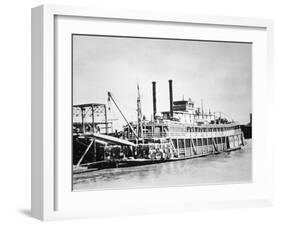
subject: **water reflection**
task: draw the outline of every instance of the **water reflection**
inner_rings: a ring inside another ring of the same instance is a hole
[[[134,188],[144,188],[153,187],[172,186],[195,185],[211,184],[240,183],[250,182],[252,174],[252,163],[251,140],[248,140],[246,146],[242,149],[237,151],[215,155],[211,155],[206,157],[186,160],[134,167],[107,169],[79,174],[74,176],[74,190],[107,189]]]

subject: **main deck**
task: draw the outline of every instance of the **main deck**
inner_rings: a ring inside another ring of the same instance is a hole
[[[190,158],[199,156],[203,156],[214,153],[219,153],[225,151],[230,151],[240,149],[243,144],[244,146],[244,139],[243,134],[239,126],[235,123],[223,124],[192,125],[167,120],[165,121],[158,121],[144,122],[139,129],[137,124],[131,124],[132,128],[140,132],[140,137],[137,137],[135,133],[129,131],[132,129],[129,126],[124,128],[124,139],[137,143],[140,148],[135,152],[137,153],[135,157],[141,159],[179,159]]]

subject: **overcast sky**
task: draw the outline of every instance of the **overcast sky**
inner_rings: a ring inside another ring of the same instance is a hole
[[[131,38],[88,36],[74,35],[73,40],[73,104],[92,103],[107,103],[107,91],[111,91],[129,121],[136,119],[137,82],[140,87],[143,114],[150,119],[152,114],[152,81],[156,81],[157,93],[157,112],[169,110],[169,97],[168,80],[173,79],[174,100],[179,100],[191,98],[195,101],[195,105],[199,107],[203,98],[204,111],[223,112],[235,120],[244,123],[248,122],[251,109],[251,54],[252,48],[250,43],[233,43],[198,41]],[[113,105],[109,116],[120,121],[114,121],[116,127],[126,124]]]

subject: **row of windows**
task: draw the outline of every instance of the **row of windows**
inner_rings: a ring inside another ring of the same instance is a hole
[[[189,127],[187,128],[187,132],[219,132],[228,131],[236,129],[239,129],[239,127],[237,126],[233,127],[229,127],[217,128],[203,128],[193,127]]]
[[[190,127],[186,127],[174,126],[170,126],[169,129],[170,132],[199,132],[197,133],[206,132],[219,132],[228,131],[232,130],[239,129],[239,126],[228,127],[216,128],[208,128]],[[168,131],[168,127],[167,126],[161,127],[156,126],[155,128],[154,126],[154,131],[158,129],[162,130],[163,131]],[[152,128],[150,127],[146,127],[146,130],[151,131]]]
[[[190,127],[170,127],[168,131],[168,126],[155,126],[154,129],[150,126],[144,127],[144,133],[150,133],[155,132],[153,133],[167,132],[170,130],[170,132],[195,132],[199,133],[210,132],[219,132],[228,131],[236,129],[239,129],[239,126],[228,127],[220,128],[208,128]],[[125,131],[126,133],[127,131],[131,132],[129,128],[126,128]],[[135,127],[134,129],[136,129]]]
[[[175,148],[187,148],[193,146],[191,145],[198,146],[203,146],[207,145],[218,144],[225,143],[225,137],[217,137],[215,138],[208,138],[190,139],[172,139],[173,144]]]

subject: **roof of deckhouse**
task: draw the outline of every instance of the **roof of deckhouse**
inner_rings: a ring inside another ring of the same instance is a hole
[[[180,104],[193,103],[195,103],[193,101],[189,100],[180,100],[178,101],[173,101],[174,106],[175,105]]]

